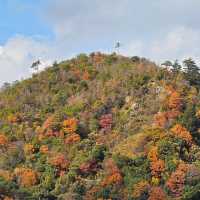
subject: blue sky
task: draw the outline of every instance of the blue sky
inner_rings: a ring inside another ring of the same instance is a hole
[[[112,52],[115,41],[122,42],[121,53],[125,55],[131,56],[135,55],[144,56],[158,62],[168,59],[177,59],[181,60],[190,56],[199,61],[200,43],[200,23],[199,25],[200,14],[199,10],[200,6],[200,0],[142,0],[138,1],[134,0],[0,0],[0,85],[5,82],[11,82],[29,76],[31,72],[29,67],[34,60],[41,59],[42,63],[41,68],[50,64],[56,60],[60,60],[68,58],[82,52],[101,51],[108,52]]]
[[[2,44],[8,40],[9,38],[14,36],[17,34],[25,35],[30,36],[39,34],[42,35],[51,35],[51,29],[46,25],[48,24],[43,23],[40,18],[40,13],[39,9],[42,5],[41,1],[37,0],[0,0],[0,44]]]

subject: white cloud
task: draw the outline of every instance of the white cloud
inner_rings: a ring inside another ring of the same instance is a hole
[[[164,37],[159,40],[154,42],[151,49],[152,51],[152,56],[158,59],[171,58],[175,57],[181,59],[191,56],[198,59],[199,55],[200,47],[196,44],[200,44],[200,40],[199,36],[200,32],[199,30],[195,30],[188,28],[184,27],[180,27],[170,32]]]
[[[9,39],[5,45],[0,47],[0,85],[4,82],[13,81],[20,78],[29,76],[30,74],[30,67],[31,63],[38,59],[44,60],[45,62],[49,61],[50,63],[50,56],[48,43],[45,43],[40,40],[35,38],[35,39],[27,37],[20,36],[16,36],[16,37]]]
[[[147,42],[139,41],[135,41],[131,42],[126,46],[122,49],[122,53],[123,53],[130,56],[131,55],[136,55],[145,56],[156,61],[161,61],[169,59],[177,59],[182,60],[186,58],[191,57],[197,60],[197,62],[199,61],[200,57],[199,53],[200,51],[200,46],[197,44],[200,44],[200,40],[199,36],[200,34],[200,30],[196,30],[181,26],[171,31],[170,31],[163,35],[159,38],[155,38],[151,41]]]
[[[130,43],[123,45],[122,44],[122,48],[121,53],[128,56],[132,56],[136,55],[140,56],[138,55],[143,55],[145,47],[144,42],[140,41],[131,41]]]
[[[146,57],[158,61],[169,59],[180,59],[191,56],[199,59],[200,48],[198,44],[200,44],[200,28],[198,20],[200,16],[198,9],[200,5],[200,0],[171,0],[167,1],[161,0],[149,1],[143,0],[139,1],[133,0],[78,0],[45,0],[45,7],[41,6],[42,19],[44,23],[48,24],[54,34],[54,38],[48,39],[34,37],[18,36],[11,38],[0,47],[0,85],[6,81],[13,81],[29,75],[30,71],[29,67],[35,60],[40,59],[45,63],[49,64],[55,60],[59,60],[83,52],[88,52],[102,50],[106,52],[112,52],[115,41],[120,41],[122,44],[121,53],[132,56],[137,55]]]

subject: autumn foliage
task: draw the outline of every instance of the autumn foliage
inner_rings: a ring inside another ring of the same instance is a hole
[[[40,152],[44,154],[47,154],[49,151],[49,149],[47,145],[42,145],[40,148]]]
[[[150,185],[147,181],[141,180],[143,181],[141,181],[134,185],[132,196],[135,198],[139,198],[144,192],[148,192]]]
[[[90,75],[86,70],[84,73],[83,71],[82,79],[86,81],[90,79]]]
[[[104,187],[108,185],[114,184],[118,184],[122,183],[122,176],[118,168],[115,164],[113,160],[112,159],[108,159],[105,164],[105,168],[108,170],[108,174],[106,178],[105,178],[101,184]]]
[[[45,121],[42,126],[42,130],[43,132],[48,129],[49,129],[52,124],[54,119],[53,115],[52,115],[48,117]]]
[[[8,143],[8,139],[4,134],[0,134],[0,147],[5,147]]]
[[[102,129],[106,131],[107,131],[111,130],[112,126],[112,114],[108,114],[101,116],[100,121],[99,123]]]
[[[11,172],[7,170],[4,170],[0,169],[0,177],[4,178],[5,180],[10,181],[13,179],[13,176]]]
[[[18,123],[22,121],[22,117],[20,113],[15,113],[17,114],[12,114],[8,116],[8,121],[11,123]]]
[[[79,170],[81,171],[79,172],[83,174],[96,173],[99,168],[99,166],[96,160],[90,160],[92,161],[88,161],[80,165]]]
[[[167,199],[166,195],[161,187],[155,187],[151,188],[151,189],[149,193],[149,197],[148,200],[167,200]]]
[[[25,187],[30,187],[37,184],[38,180],[38,174],[33,170],[29,168],[25,168],[21,167],[23,168],[16,168],[14,172],[15,176],[19,179],[20,186],[21,185]]]
[[[199,109],[196,113],[196,117],[200,118],[200,111]]]
[[[6,196],[2,199],[5,200],[14,200],[12,197]]]
[[[172,196],[173,195],[175,197],[180,197],[182,195],[184,187],[186,173],[188,169],[188,165],[184,163],[180,163],[175,172],[172,173],[166,184],[166,185],[168,188]]]
[[[168,107],[173,110],[180,110],[182,106],[182,99],[180,95],[177,91],[173,91],[170,96],[168,100]]]
[[[65,144],[73,144],[80,141],[80,136],[78,134],[74,133],[70,134],[70,135],[66,137],[65,142]]]
[[[55,155],[53,156],[55,157],[50,158],[49,163],[53,166],[57,168],[59,170],[66,170],[68,168],[69,164],[69,162],[62,153],[60,153]]]
[[[187,129],[181,125],[180,124],[176,124],[171,130],[171,131],[175,137],[177,137],[184,140],[186,142],[187,142],[188,145],[191,145],[192,143],[192,137],[189,131],[187,131]]]
[[[186,76],[187,70],[177,70],[181,66],[171,66],[171,69],[158,66],[153,62],[147,59],[134,56],[132,58],[114,53],[110,55],[99,53],[93,53],[89,55],[81,54],[74,58],[47,66],[41,73],[40,70],[31,77],[27,79],[3,85],[0,89],[0,199],[26,199],[49,199],[116,200],[174,200],[198,198],[200,185],[200,84],[192,85]]]
[[[35,152],[35,150],[34,145],[30,144],[25,144],[24,146],[24,150],[25,154],[31,154]]]
[[[154,117],[154,122],[157,127],[162,128],[167,128],[170,124],[171,121],[177,118],[180,114],[180,112],[176,110],[172,110],[170,111],[162,112],[158,112]]]
[[[148,157],[150,161],[150,167],[152,176],[156,178],[160,178],[162,173],[162,171],[163,173],[165,169],[165,165],[164,161],[158,158],[157,147],[153,147],[148,154]]]
[[[68,134],[74,133],[77,129],[77,120],[75,118],[71,118],[66,120],[63,122],[63,129],[65,133],[70,133]]]

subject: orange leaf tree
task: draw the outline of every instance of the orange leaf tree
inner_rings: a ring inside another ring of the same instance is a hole
[[[58,171],[61,172],[59,171],[64,171],[68,169],[69,163],[69,161],[65,158],[64,154],[60,153],[57,154],[53,156],[53,157],[49,159],[49,163],[56,168],[57,168]]]
[[[103,181],[101,184],[103,186],[105,186],[113,184],[118,184],[122,183],[122,176],[118,167],[117,167],[112,159],[108,159],[105,164],[105,167],[108,171],[108,175]]]
[[[166,195],[161,187],[155,187],[151,188],[151,189],[149,193],[149,197],[148,200],[167,200],[167,199]]]
[[[175,136],[179,138],[185,140],[183,141],[187,142],[188,145],[191,145],[192,143],[192,137],[189,131],[187,131],[187,129],[181,125],[180,124],[176,124],[171,130],[171,131],[173,134]]]
[[[188,169],[188,165],[184,163],[180,163],[175,172],[172,173],[166,184],[166,186],[167,186],[169,190],[172,195],[172,196],[176,197],[180,197],[182,195],[184,187],[186,173]]]
[[[14,173],[16,176],[17,177],[18,177],[20,185],[26,187],[30,187],[36,185],[38,181],[38,174],[33,170],[29,168],[25,168],[21,167],[23,168],[16,168],[14,172]]]
[[[152,176],[156,178],[160,178],[162,173],[162,171],[163,173],[165,169],[165,165],[164,161],[158,158],[157,147],[153,147],[150,151],[149,150],[148,157],[150,161],[150,167]]]
[[[171,109],[176,110],[180,110],[182,106],[182,99],[180,95],[177,91],[173,91],[170,96],[168,100],[168,107]]]
[[[63,122],[63,129],[65,133],[70,133],[68,134],[74,133],[77,129],[77,120],[75,118],[71,118],[66,120]]]
[[[80,136],[78,134],[74,133],[72,134],[71,134],[68,136],[67,137],[65,140],[65,143],[68,144],[72,144],[76,143],[80,141]]]
[[[0,146],[5,147],[8,143],[8,139],[4,134],[0,134]]]

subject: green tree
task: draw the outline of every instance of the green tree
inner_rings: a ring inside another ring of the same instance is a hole
[[[172,72],[176,74],[180,71],[182,67],[179,63],[178,60],[176,60],[173,62],[172,62],[168,60],[163,63],[161,64],[168,67],[171,67],[172,68]]]
[[[199,72],[200,70],[196,63],[190,58],[185,60],[184,59],[183,63],[185,71],[185,78],[189,81],[191,85],[194,85],[198,87],[200,86],[200,74]]]

